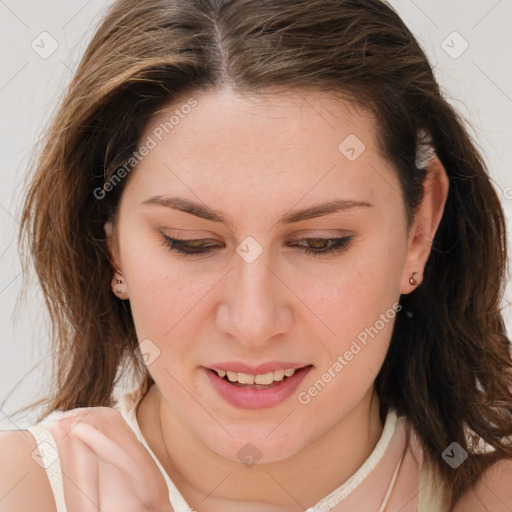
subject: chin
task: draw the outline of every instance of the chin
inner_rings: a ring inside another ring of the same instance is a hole
[[[228,427],[227,429],[233,437],[225,436],[221,439],[210,439],[206,440],[210,449],[221,456],[250,466],[257,463],[264,464],[278,462],[290,458],[302,450],[306,445],[315,439],[315,426],[310,424],[308,429],[305,424],[301,429],[297,428],[297,422],[286,419],[282,422],[271,425],[267,424],[257,427],[253,425],[248,428],[238,428]],[[294,416],[292,412],[290,419]]]

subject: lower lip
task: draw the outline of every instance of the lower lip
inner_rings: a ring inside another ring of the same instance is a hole
[[[207,368],[203,368],[214,388],[219,394],[223,398],[233,406],[244,409],[259,409],[271,407],[279,404],[285,401],[296,389],[302,380],[311,370],[312,366],[307,366],[295,372],[293,376],[288,377],[269,388],[258,389],[239,387],[231,384],[223,378],[219,377],[217,373]]]

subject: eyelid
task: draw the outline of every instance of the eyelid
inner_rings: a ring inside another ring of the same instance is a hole
[[[322,230],[314,229],[307,230],[303,230],[293,233],[292,238],[311,238],[342,237],[356,234],[354,232],[349,230],[335,229],[320,229]]]
[[[197,229],[188,229],[172,228],[165,226],[160,226],[157,228],[160,234],[170,236],[174,238],[192,239],[193,238],[212,238],[216,236],[212,231]]]

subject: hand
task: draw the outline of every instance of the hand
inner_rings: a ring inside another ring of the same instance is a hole
[[[75,409],[64,416],[48,423],[57,444],[61,465],[64,488],[64,496],[68,512],[172,512],[167,485],[161,472],[152,457],[135,435],[118,410],[108,407],[89,407]]]

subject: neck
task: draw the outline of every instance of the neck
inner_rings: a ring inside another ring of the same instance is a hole
[[[382,433],[383,427],[379,412],[379,399],[371,388],[361,402],[340,422],[322,436],[285,460],[264,464],[257,464],[248,468],[242,464],[226,458],[213,451],[194,435],[173,411],[162,396],[159,409],[160,392],[155,384],[141,402],[137,414],[141,430],[151,448],[189,505],[201,512],[209,512],[238,510],[265,512],[297,510],[297,504],[304,509],[312,506],[349,478],[364,462],[375,447]]]

